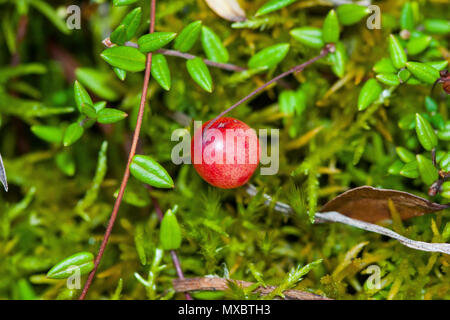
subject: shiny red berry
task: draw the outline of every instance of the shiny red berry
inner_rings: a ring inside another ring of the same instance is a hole
[[[195,134],[191,142],[191,159],[195,169],[202,178],[212,185],[220,188],[229,189],[241,186],[249,180],[256,169],[258,165],[260,157],[260,148],[258,138],[255,131],[243,122],[233,118],[225,117],[217,120],[212,126],[205,130],[205,128],[210,121],[206,122]]]

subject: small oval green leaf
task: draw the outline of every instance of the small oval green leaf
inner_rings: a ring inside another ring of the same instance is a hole
[[[392,34],[391,33],[389,40],[389,50],[391,59],[394,66],[398,69],[405,67],[407,61],[407,57],[405,52],[397,37]]]
[[[141,7],[138,7],[133,10],[125,16],[125,17],[122,21],[121,25],[124,25],[126,28],[126,40],[131,40],[135,35],[138,30],[141,23],[142,15],[142,11]]]
[[[202,30],[202,21],[198,20],[191,23],[184,28],[179,34],[176,38],[174,42],[174,49],[182,52],[186,52],[190,50],[195,44]]]
[[[109,48],[102,52],[101,56],[106,62],[115,67],[128,71],[132,72],[136,72],[143,71],[145,68],[146,56],[136,48],[123,46],[119,46],[115,47]]]
[[[208,68],[201,58],[197,57],[186,61],[186,65],[188,72],[194,81],[201,87],[208,92],[212,92],[213,88],[212,79]]]
[[[181,231],[176,217],[173,211],[169,209],[165,214],[161,223],[160,232],[160,239],[161,247],[165,250],[175,250],[179,248],[182,242]]]
[[[437,137],[430,123],[424,117],[417,113],[416,114],[416,132],[418,139],[421,144],[426,150],[431,151],[437,144]]]
[[[376,63],[375,64],[373,68],[373,71],[377,73],[393,73],[397,72],[397,70],[392,63],[392,60],[388,58],[382,58]]]
[[[403,162],[407,163],[415,160],[416,158],[414,154],[410,151],[403,147],[397,147],[396,150],[396,152],[399,157]]]
[[[154,187],[163,188],[173,188],[174,184],[172,179],[165,169],[158,163],[149,156],[139,155],[134,156],[130,167],[130,171],[133,176],[142,182],[143,182]]]
[[[322,30],[318,28],[310,27],[300,27],[302,28],[297,28],[290,31],[290,35],[296,40],[305,45],[309,47],[316,48],[322,48],[324,44],[323,39]]]
[[[427,64],[419,62],[414,62],[410,61],[406,63],[406,65],[407,69],[419,80],[425,83],[429,84],[433,84],[440,76],[439,71]]]
[[[369,79],[364,85],[361,90],[359,95],[358,102],[358,110],[361,111],[367,108],[368,107],[378,98],[382,91],[382,87],[381,86],[375,79]]]
[[[91,105],[94,103],[86,90],[81,83],[77,80],[76,80],[74,84],[74,96],[77,108],[80,112],[83,104],[84,103]]]
[[[400,81],[398,76],[396,75],[398,74],[390,73],[381,73],[376,76],[376,79],[380,82],[386,85],[391,86],[395,86],[400,84]]]
[[[419,37],[411,38],[409,41],[406,46],[407,51],[409,55],[416,55],[424,51],[429,45],[432,39],[432,37],[430,36],[424,35]]]
[[[148,34],[142,36],[138,39],[139,51],[146,53],[151,52],[159,49],[163,47],[169,43],[175,38],[177,34],[172,32],[156,32]]]
[[[122,6],[126,6],[134,3],[138,1],[139,0],[113,0],[113,5],[117,7]]]
[[[430,159],[420,154],[419,153],[416,157],[418,165],[419,172],[422,180],[426,185],[430,185],[438,179],[438,171]]]
[[[166,58],[161,54],[156,54],[152,56],[152,64],[151,73],[153,78],[159,83],[162,88],[166,90],[170,90],[171,84],[171,78],[170,71]]]
[[[450,33],[450,22],[449,20],[439,19],[428,19],[424,21],[425,32],[426,31],[430,33],[439,34],[445,35]]]
[[[59,143],[62,141],[63,135],[63,131],[60,127],[52,126],[39,125],[35,125],[31,127],[31,131],[38,137],[48,142],[53,143]]]
[[[412,8],[411,3],[407,2],[403,5],[400,17],[400,25],[402,29],[409,30],[413,30],[414,28],[414,14]]]
[[[408,163],[404,165],[400,171],[400,175],[404,176],[405,177],[415,179],[419,177],[419,175],[418,164],[416,160],[414,161],[408,162]]]
[[[337,7],[336,11],[339,22],[343,25],[351,25],[356,23],[363,19],[366,15],[370,13],[370,10],[366,7],[360,5],[354,4],[344,4]]]
[[[257,10],[255,16],[259,16],[267,14],[281,9],[282,8],[287,6],[299,0],[271,0],[267,2]]]
[[[282,44],[277,44],[266,48],[260,51],[250,58],[248,65],[250,69],[263,68],[270,68],[275,66],[283,60],[287,54],[289,50],[290,45],[287,43],[280,43]]]
[[[127,29],[125,25],[120,25],[111,33],[110,38],[111,42],[116,44],[119,45],[123,45],[127,40]]]
[[[120,110],[112,108],[105,108],[98,112],[97,117],[97,122],[104,124],[110,124],[115,123],[124,119],[128,116],[127,113],[124,112]]]
[[[79,252],[63,260],[54,266],[47,274],[47,278],[56,279],[64,279],[69,277],[78,271],[80,275],[88,274],[94,267],[94,255],[89,252]]]
[[[323,39],[324,43],[335,43],[339,40],[340,28],[336,13],[334,10],[330,10],[325,19],[323,24],[322,31]]]
[[[63,143],[64,146],[66,147],[71,145],[77,141],[81,138],[84,132],[84,128],[79,125],[79,123],[72,123],[72,124],[68,126],[64,134]]]
[[[203,49],[208,59],[220,63],[224,63],[228,62],[229,56],[228,52],[218,35],[209,28],[205,26],[202,27],[201,41]]]

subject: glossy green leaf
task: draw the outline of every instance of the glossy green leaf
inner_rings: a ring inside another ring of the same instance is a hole
[[[427,110],[427,111],[432,112],[437,112],[438,110],[438,105],[436,101],[429,96],[426,96],[425,99],[425,106]]]
[[[416,157],[418,165],[419,172],[422,180],[426,185],[430,185],[435,181],[438,179],[438,171],[433,164],[431,160],[424,156],[420,154],[419,153]]]
[[[430,123],[424,117],[417,113],[416,114],[416,132],[418,139],[421,144],[426,150],[431,151],[437,144],[437,137]]]
[[[448,152],[446,152],[442,157],[439,162],[440,166],[441,169],[447,172],[450,172],[450,151]]]
[[[335,43],[339,40],[340,28],[336,13],[334,10],[330,10],[325,19],[323,25],[322,30],[323,42],[326,43]]]
[[[397,160],[388,168],[388,173],[392,175],[400,175],[400,172],[404,165],[403,161]]]
[[[388,58],[383,58],[376,63],[375,64],[373,68],[373,71],[377,73],[394,73],[398,71],[392,63],[392,60]]]
[[[358,110],[361,111],[365,109],[371,105],[375,100],[377,100],[382,91],[382,88],[380,84],[374,79],[369,79],[363,86],[360,92],[358,100]]]
[[[335,52],[329,54],[329,60],[331,63],[333,72],[339,77],[341,78],[343,77],[345,73],[346,65],[348,59],[346,49],[344,45],[340,42],[337,42]]]
[[[294,113],[297,103],[297,99],[296,92],[292,90],[285,90],[280,93],[278,101],[279,105],[280,112],[281,112],[287,115],[291,115]]]
[[[134,72],[143,71],[145,68],[146,56],[136,48],[123,46],[119,46],[115,47],[109,48],[102,52],[101,57],[112,66],[128,71]]]
[[[433,84],[440,76],[439,71],[434,68],[431,66],[424,63],[418,62],[408,61],[406,64],[407,69],[418,79],[423,82],[429,84]]]
[[[445,198],[446,198],[450,199],[450,181],[445,181],[442,186],[442,190],[441,195]],[[450,231],[447,231],[447,229],[450,229],[450,228],[446,228],[447,234],[450,233]],[[447,223],[446,227],[448,227],[450,225]]]
[[[97,116],[97,120],[99,123],[106,124],[110,124],[115,123],[124,119],[128,116],[127,113],[124,112],[120,110],[112,108],[105,108],[98,112]]]
[[[75,173],[75,162],[73,157],[72,154],[65,149],[61,152],[58,153],[55,158],[55,162],[58,167],[62,172],[68,176],[73,176]]]
[[[310,27],[300,27],[302,28],[297,28],[290,31],[290,35],[296,40],[305,45],[309,47],[316,48],[322,48],[324,44],[323,39],[322,30],[318,28]]]
[[[154,187],[161,188],[173,188],[174,184],[172,179],[165,169],[158,163],[149,156],[137,155],[133,157],[132,163],[130,169],[131,174],[136,178],[142,182]]]
[[[202,31],[202,21],[198,20],[191,23],[186,26],[179,34],[176,38],[174,42],[174,49],[182,52],[186,52],[190,50],[195,44]]]
[[[93,107],[94,107],[97,113],[106,107],[106,102],[104,101],[99,101],[95,103],[94,103]]]
[[[248,65],[250,69],[261,68],[270,68],[275,66],[283,60],[286,56],[289,50],[290,46],[288,43],[281,43],[266,48],[258,52],[253,56],[249,59]]]
[[[403,147],[397,147],[396,150],[396,152],[399,157],[403,162],[407,163],[415,160],[416,158],[414,154],[405,148]]]
[[[439,71],[444,70],[448,65],[448,61],[444,60],[440,60],[442,61],[430,61],[424,62],[428,65],[434,68]]]
[[[208,59],[220,63],[224,63],[228,62],[229,56],[228,52],[218,35],[209,28],[205,26],[202,26],[201,41],[203,49]]]
[[[117,7],[122,6],[126,6],[134,3],[138,1],[139,0],[113,0],[113,5]]]
[[[409,30],[413,30],[414,28],[414,15],[412,7],[410,2],[407,2],[403,5],[400,17],[400,25],[402,29]]]
[[[263,5],[263,6],[258,9],[255,15],[255,16],[259,16],[267,14],[281,9],[299,0],[270,0]]]
[[[343,25],[351,25],[356,23],[363,19],[366,15],[370,13],[370,10],[366,7],[360,5],[354,4],[343,4],[339,6],[338,6],[336,10],[337,15],[339,22]]]
[[[212,79],[208,68],[201,58],[197,57],[186,61],[186,65],[188,72],[194,81],[207,92],[212,92],[213,86]]]
[[[382,83],[389,86],[395,86],[400,84],[400,81],[398,76],[396,75],[398,74],[390,73],[381,73],[376,76],[376,78],[377,80]]]
[[[31,127],[31,131],[38,137],[41,139],[51,143],[60,143],[62,142],[63,134],[63,130],[59,127],[55,126],[35,125]]]
[[[119,45],[124,45],[124,44],[127,40],[127,29],[125,25],[120,25],[111,33],[110,38],[111,42],[116,44]]]
[[[79,252],[63,260],[50,269],[50,270],[47,274],[47,278],[56,279],[65,279],[75,274],[75,272],[79,272],[79,275],[84,275],[88,273],[93,270],[94,266],[94,255],[89,252]]]
[[[63,144],[65,147],[69,146],[73,144],[81,138],[84,132],[84,128],[79,125],[81,124],[77,123],[72,123],[72,124],[68,126],[64,134],[63,140]]]
[[[426,19],[424,22],[425,31],[435,34],[440,34],[445,35],[450,33],[450,22],[449,20],[439,19]]]
[[[160,232],[160,241],[161,247],[165,250],[174,250],[178,249],[181,245],[182,239],[181,234],[181,230],[178,223],[175,213],[169,209],[164,215],[163,219],[161,223]]]
[[[419,175],[418,164],[416,160],[414,161],[412,161],[405,164],[400,171],[400,175],[401,175],[405,177],[415,179],[419,177]]]
[[[409,55],[416,55],[424,51],[429,45],[432,39],[432,37],[431,36],[423,35],[423,36],[412,38],[409,41],[406,46],[407,51]]]
[[[74,96],[76,104],[77,107],[80,112],[82,107],[83,103],[91,105],[93,104],[93,102],[90,96],[86,90],[80,82],[76,80],[74,84]]]
[[[405,83],[410,78],[411,74],[409,70],[405,69],[401,69],[397,74],[398,78],[401,83]]]
[[[83,103],[80,112],[83,114],[92,119],[95,119],[97,116],[97,112],[95,108],[91,105],[87,103]]]
[[[177,34],[172,32],[153,32],[155,33],[147,34],[142,36],[138,39],[139,51],[146,53],[155,51],[163,47],[169,43],[175,38]]]
[[[406,64],[407,61],[407,57],[405,52],[397,37],[391,34],[389,38],[389,50],[391,59],[393,64],[397,69],[404,68]]]
[[[171,84],[171,78],[170,71],[166,58],[161,54],[155,54],[152,58],[152,66],[151,73],[153,78],[159,83],[162,88],[166,90],[170,90]]]
[[[126,73],[127,74],[125,70],[118,68],[115,67],[113,68],[114,72],[119,79],[123,81],[124,81],[126,77]]]
[[[139,7],[133,10],[125,16],[125,17],[122,21],[121,25],[124,25],[126,28],[126,40],[131,40],[136,34],[138,30],[141,23],[142,15],[142,9]]]

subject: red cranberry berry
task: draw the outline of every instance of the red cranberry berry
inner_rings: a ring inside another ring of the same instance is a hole
[[[210,184],[217,187],[227,189],[236,188],[246,183],[251,177],[258,165],[260,156],[260,148],[258,138],[255,131],[243,122],[233,118],[228,117],[224,117],[219,119],[210,127],[205,130],[205,128],[211,120],[207,122],[199,129],[195,133],[191,143],[191,159],[195,169],[202,178]]]

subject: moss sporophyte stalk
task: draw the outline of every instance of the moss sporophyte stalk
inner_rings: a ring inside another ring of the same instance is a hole
[[[394,299],[450,299],[450,208],[450,141],[448,56],[450,27],[447,4],[439,1],[385,1],[366,5],[362,2],[329,4],[294,0],[223,1],[143,0],[83,1],[83,6],[39,0],[20,1],[0,0],[2,35],[0,42],[0,166],[0,299],[315,299],[389,300]]]

